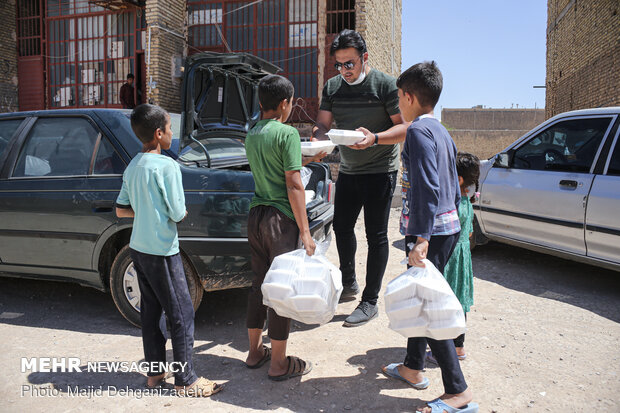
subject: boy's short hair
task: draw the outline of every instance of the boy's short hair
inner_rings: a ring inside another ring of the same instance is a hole
[[[133,110],[130,117],[132,129],[142,143],[149,143],[154,139],[154,135],[157,129],[164,131],[169,118],[168,112],[159,106],[150,104],[141,104]]]
[[[279,75],[271,74],[273,75],[268,75],[261,79],[258,87],[259,101],[263,111],[277,109],[278,105],[284,100],[289,100],[293,97],[294,91],[294,85],[286,78]]]
[[[128,73],[126,77],[127,81],[129,79],[133,79],[135,78],[134,74],[130,73],[129,74]]]
[[[457,152],[456,164],[457,172],[458,176],[462,177],[464,186],[476,185],[477,187],[478,183],[480,174],[480,162],[478,157],[470,153],[464,152]]]
[[[397,87],[404,92],[416,96],[421,106],[434,108],[438,101],[443,87],[443,80],[442,75],[435,61],[426,61],[412,66],[399,76],[396,83]]]
[[[349,48],[355,48],[359,53],[361,55],[367,51],[366,43],[361,34],[353,30],[348,29],[344,29],[336,36],[331,45],[330,50],[330,55],[333,56],[336,51]]]

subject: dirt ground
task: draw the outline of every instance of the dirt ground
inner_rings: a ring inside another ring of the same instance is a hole
[[[432,384],[427,390],[417,391],[380,374],[381,365],[404,360],[406,339],[389,329],[381,300],[379,318],[359,328],[342,328],[342,321],[356,307],[356,300],[341,304],[333,321],[321,327],[294,324],[288,352],[314,362],[314,370],[305,377],[278,383],[267,380],[267,367],[251,371],[242,364],[248,347],[244,325],[246,290],[235,290],[206,294],[196,316],[195,366],[198,373],[225,384],[224,390],[210,399],[199,400],[141,393],[146,379],[140,373],[53,373],[21,372],[21,357],[79,357],[84,366],[88,361],[142,361],[141,333],[120,317],[109,294],[71,284],[0,278],[0,400],[1,411],[15,412],[34,411],[187,411],[192,408],[210,412],[268,411],[283,412],[411,412],[419,401],[432,399],[444,392],[438,368],[425,371]],[[492,243],[476,250],[473,257],[475,278],[475,305],[469,315],[466,342],[468,358],[461,366],[482,412],[620,412],[620,274],[499,244]],[[403,271],[404,245],[398,231],[398,209],[393,209],[390,224],[391,255],[383,286]],[[358,273],[363,284],[366,248],[362,220],[358,223]],[[337,264],[335,242],[327,254]]]

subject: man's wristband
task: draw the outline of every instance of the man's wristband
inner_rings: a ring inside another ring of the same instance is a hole
[[[375,146],[379,144],[379,138],[378,134],[374,133],[376,134],[374,134],[375,140],[372,146]]]

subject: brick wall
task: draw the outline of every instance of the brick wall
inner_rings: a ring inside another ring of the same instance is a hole
[[[620,3],[616,0],[598,0],[594,1],[574,0],[548,0],[546,106],[546,116],[550,117],[565,111],[593,107],[620,106]]]
[[[355,5],[356,11],[356,29],[364,38],[367,44],[371,66],[381,71],[396,77],[401,73],[401,33],[402,11],[402,0],[357,0]]]
[[[0,20],[2,23],[0,26],[0,112],[12,112],[18,110],[17,71],[16,27],[16,0],[0,0]]]
[[[160,105],[169,111],[179,113],[181,109],[181,77],[174,77],[175,65],[175,58],[184,58],[186,54],[185,44],[186,32],[186,0],[146,0],[147,48],[148,48],[148,27],[151,28],[150,63],[147,61],[147,97],[149,102]],[[164,30],[155,26],[163,27],[169,31]],[[154,82],[149,85],[150,80]]]
[[[449,131],[459,151],[471,152],[483,160],[499,152],[520,137],[545,120],[545,109],[483,109],[473,108],[471,109],[443,109],[441,117],[443,123]]]

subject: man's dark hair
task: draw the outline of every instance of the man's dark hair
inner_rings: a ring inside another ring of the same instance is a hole
[[[478,157],[470,153],[464,152],[458,152],[456,160],[457,175],[463,178],[463,185],[466,187],[474,184],[477,192],[479,188],[480,166],[480,162]],[[472,200],[473,203],[475,195]]]
[[[330,55],[333,56],[336,51],[343,49],[351,48],[355,48],[359,53],[361,55],[367,51],[366,43],[362,36],[358,32],[349,29],[345,29],[338,34],[333,41],[330,48]]]
[[[430,62],[426,61],[412,66],[399,76],[396,83],[397,87],[404,92],[416,96],[421,106],[434,108],[438,101],[443,87],[443,80],[442,75],[435,61]]]
[[[135,78],[134,74],[130,73],[128,75],[127,73],[126,79],[133,79]]]
[[[132,111],[130,119],[132,129],[142,143],[149,143],[154,139],[154,135],[157,129],[164,131],[169,118],[168,112],[162,108],[156,105],[146,104],[141,104]]]
[[[283,76],[272,74],[273,75],[268,75],[261,79],[258,89],[259,99],[263,112],[264,111],[277,109],[278,105],[284,100],[289,100],[293,97],[294,91],[294,87],[292,83]]]

